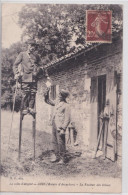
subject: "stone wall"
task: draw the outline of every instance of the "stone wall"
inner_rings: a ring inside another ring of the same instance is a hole
[[[93,103],[97,103],[97,92],[96,88],[91,89],[91,83],[92,79],[91,78],[99,76],[104,74],[109,75],[113,71],[121,72],[122,66],[122,60],[121,47],[120,40],[116,41],[112,44],[106,44],[106,46],[102,45],[82,55],[78,57],[61,64],[60,65],[49,70],[50,76],[53,82],[53,85],[55,85],[61,89],[68,89],[71,95],[69,101],[71,108],[72,121],[75,121],[76,128],[78,132],[78,140],[80,148],[84,148],[89,145],[90,137],[92,136],[92,132],[90,131],[90,127],[92,123],[96,123],[96,121],[92,121],[90,117],[92,115],[91,111],[95,111],[94,114],[95,114],[97,108],[94,109]],[[45,89],[45,80],[41,79],[38,83],[37,104],[37,129],[51,133],[50,119],[53,108],[45,103],[44,102],[43,94]],[[93,98],[91,97],[93,93]]]

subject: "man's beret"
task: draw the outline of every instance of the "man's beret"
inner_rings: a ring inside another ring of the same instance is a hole
[[[69,92],[67,90],[61,89],[60,92],[61,96],[65,98],[69,96]]]

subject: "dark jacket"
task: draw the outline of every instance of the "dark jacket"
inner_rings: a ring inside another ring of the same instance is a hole
[[[14,74],[17,74],[19,72],[18,69],[19,64],[21,64],[21,70],[23,75],[22,76],[22,82],[34,82],[36,81],[35,77],[37,73],[37,67],[39,63],[39,56],[37,55],[32,54],[28,54],[27,50],[26,52],[21,52],[16,59],[15,64],[14,62],[13,68]]]

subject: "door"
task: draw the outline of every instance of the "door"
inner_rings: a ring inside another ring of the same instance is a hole
[[[112,160],[113,161],[117,160],[116,159],[117,153],[117,80],[116,76],[117,77],[115,72],[113,71],[111,71],[111,73],[110,71],[108,75],[107,73],[107,84],[106,95],[106,99],[109,99],[110,103],[110,109],[112,114],[109,120],[108,132],[107,143],[107,148],[106,157]]]
[[[91,114],[90,121],[90,136],[89,140],[90,144],[90,148],[95,149],[95,148],[97,144],[97,129],[98,125],[97,116],[98,112],[97,111],[98,105],[97,101],[98,103],[98,78],[96,77],[92,77],[91,80],[90,96],[90,116]]]
[[[104,111],[106,100],[106,75],[101,75],[103,76],[99,76],[98,79],[98,125],[97,132],[98,130],[97,134],[97,138],[98,137],[101,124],[101,120],[99,116],[101,116],[101,115]],[[103,141],[104,131],[101,136],[101,138],[99,148],[100,149],[102,150],[103,146]]]

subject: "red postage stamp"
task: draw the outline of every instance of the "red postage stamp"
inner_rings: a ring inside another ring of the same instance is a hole
[[[111,11],[97,10],[87,10],[86,13],[86,41],[89,42],[100,42],[111,43],[112,39],[112,13]]]

